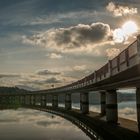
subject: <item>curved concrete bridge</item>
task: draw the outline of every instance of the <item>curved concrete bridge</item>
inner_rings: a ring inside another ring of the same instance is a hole
[[[18,100],[23,105],[29,105],[36,106],[39,102],[42,107],[46,107],[47,101],[48,96],[52,95],[52,108],[54,109],[58,109],[58,99],[59,95],[63,94],[65,97],[65,110],[69,111],[72,110],[72,100],[71,95],[73,94],[80,93],[80,100],[79,98],[80,106],[80,110],[81,114],[88,116],[89,112],[89,92],[94,91],[99,91],[101,96],[101,114],[102,116],[106,116],[106,122],[111,123],[112,126],[116,125],[117,127],[118,125],[118,112],[117,93],[117,89],[122,88],[129,88],[134,87],[136,88],[136,92],[137,114],[137,125],[139,132],[140,130],[140,36],[138,36],[136,40],[117,56],[113,59],[111,60],[98,70],[97,70],[93,73],[71,84],[56,88],[38,91],[33,92],[29,92],[28,94],[21,93],[23,94],[8,94],[4,96],[4,95],[1,96],[1,100],[5,100],[3,99],[7,96],[8,102],[13,102]],[[137,133],[138,134],[137,130],[133,130]],[[129,121],[130,125],[132,124]],[[40,100],[37,99],[40,98]]]

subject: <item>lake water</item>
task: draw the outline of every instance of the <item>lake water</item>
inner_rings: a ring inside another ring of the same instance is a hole
[[[0,140],[90,140],[90,138],[76,126],[74,125],[70,122],[58,116],[45,112],[43,112],[35,110],[19,108],[20,109],[14,110],[1,110],[0,113]],[[119,116],[126,118],[133,119],[131,120],[136,120],[136,107],[135,102],[122,102],[121,104],[120,102],[118,106],[119,110]],[[100,110],[100,106],[98,105],[90,105],[90,110],[93,111],[99,112]],[[73,104],[73,107],[78,108],[79,108],[79,104]],[[60,106],[64,106],[62,103]]]
[[[0,111],[0,140],[91,140],[85,134],[84,132],[83,132],[78,128],[70,122],[62,118],[55,115],[49,114],[51,113],[44,112],[28,109],[20,109],[22,108],[15,110],[6,110]]]
[[[134,101],[129,101],[127,102],[122,102],[118,103],[118,116],[124,118],[125,118],[136,121],[137,120],[136,109],[136,102]],[[94,104],[90,105],[89,106],[89,110],[95,112],[99,112],[100,114],[100,106],[99,104],[93,105]],[[80,108],[80,104],[78,103],[74,103],[72,104],[73,108],[78,109]],[[64,107],[64,104],[59,104],[60,107]]]

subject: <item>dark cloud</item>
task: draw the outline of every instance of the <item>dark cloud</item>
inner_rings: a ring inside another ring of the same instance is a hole
[[[17,118],[13,119],[14,118],[10,119],[11,118],[7,119],[0,119],[0,123],[11,123],[18,122],[21,121]]]
[[[16,78],[21,76],[17,74],[0,74],[0,78]]]
[[[30,37],[25,37],[24,35],[23,42],[25,43],[29,43],[33,45],[43,46],[47,47],[54,48],[60,51],[69,50],[74,50],[81,47],[86,47],[89,45],[93,46],[94,45],[98,43],[103,43],[110,40],[111,30],[110,31],[110,26],[107,24],[102,23],[100,22],[96,22],[98,23],[93,23],[90,25],[83,24],[79,24],[76,26],[74,26],[67,28],[52,29],[42,33],[36,34]]]
[[[54,72],[47,70],[43,69],[45,70],[41,70],[37,71],[37,74],[40,75],[60,75],[62,73],[58,72]]]
[[[23,81],[20,83],[27,84],[31,84],[35,85],[33,84],[38,85],[50,84],[57,83],[62,83],[62,81],[54,77],[50,77],[52,78],[48,78],[44,80],[43,79],[39,80],[40,79],[36,80],[27,81]]]
[[[54,83],[62,83],[62,81],[54,77],[53,77],[51,78],[50,78],[44,81],[44,82],[49,84]]]
[[[110,29],[109,25],[102,23],[94,23],[90,25],[88,25],[80,24],[76,26],[64,29],[60,29],[56,31],[55,38],[54,38],[57,44],[60,45],[64,44],[65,45],[69,43],[71,43],[72,48],[73,47],[78,47],[82,45],[80,44],[84,44],[86,45],[88,43],[95,43],[108,38],[109,32],[110,34]]]
[[[52,125],[60,124],[60,122],[56,121],[50,121],[52,122],[44,121],[38,121],[36,124],[40,126],[46,127]]]

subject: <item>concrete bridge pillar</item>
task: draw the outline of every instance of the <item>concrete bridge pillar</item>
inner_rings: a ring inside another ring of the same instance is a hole
[[[19,99],[20,106],[22,103],[22,96],[20,94]]]
[[[28,95],[26,95],[25,98],[25,104],[28,105]]]
[[[45,107],[46,105],[46,95],[42,95],[41,98],[41,106]]]
[[[20,95],[20,103],[21,105],[23,104],[23,96],[22,95]],[[11,100],[11,99],[10,100]],[[11,101],[10,101],[11,102]]]
[[[137,118],[139,133],[140,131],[140,88],[137,88],[136,91],[136,97],[137,111]]]
[[[107,122],[114,123],[116,123],[117,125],[118,119],[118,112],[117,99],[117,95],[116,90],[108,90],[106,93],[106,116]]]
[[[34,95],[32,95],[32,105],[34,105]]]
[[[44,95],[40,95],[40,100],[42,108],[44,105]]]
[[[31,103],[31,96],[29,94],[27,97],[27,104],[30,105]]]
[[[65,94],[65,109],[67,110],[71,110],[72,105],[71,100],[71,94]]]
[[[25,95],[23,95],[23,104],[24,106],[26,102],[25,98]]]
[[[29,101],[29,105],[32,105],[32,95],[29,95],[29,99],[30,97]]]
[[[10,99],[10,104],[13,104],[13,96],[11,96]]]
[[[42,107],[43,105],[43,95],[40,95],[40,103]]]
[[[109,76],[112,76],[112,63],[110,59],[108,63]]]
[[[80,93],[80,107],[81,113],[86,114],[90,113],[89,112],[89,93]]]
[[[20,96],[16,96],[16,104],[20,104]],[[6,103],[8,103],[8,95],[6,98]]]
[[[101,93],[100,91],[100,96],[101,110],[101,114],[102,116],[106,114],[106,93],[107,92],[103,91]]]
[[[13,101],[14,104],[16,104],[16,96],[14,96]]]
[[[52,98],[52,106],[53,108],[57,108],[58,106],[58,95],[53,95]]]
[[[34,95],[30,95],[30,105],[34,105]]]
[[[36,96],[34,95],[32,95],[32,103],[33,101],[32,105],[35,105],[36,103]]]
[[[32,105],[32,95],[29,95],[29,105]]]

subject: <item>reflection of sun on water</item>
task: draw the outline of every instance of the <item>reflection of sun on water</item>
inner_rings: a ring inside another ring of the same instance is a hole
[[[115,29],[113,33],[113,38],[115,41],[115,42],[119,43],[123,42],[127,40],[129,36],[134,35],[132,34],[137,33],[138,29],[138,28],[135,22],[133,21],[128,21],[124,23],[121,28]]]

